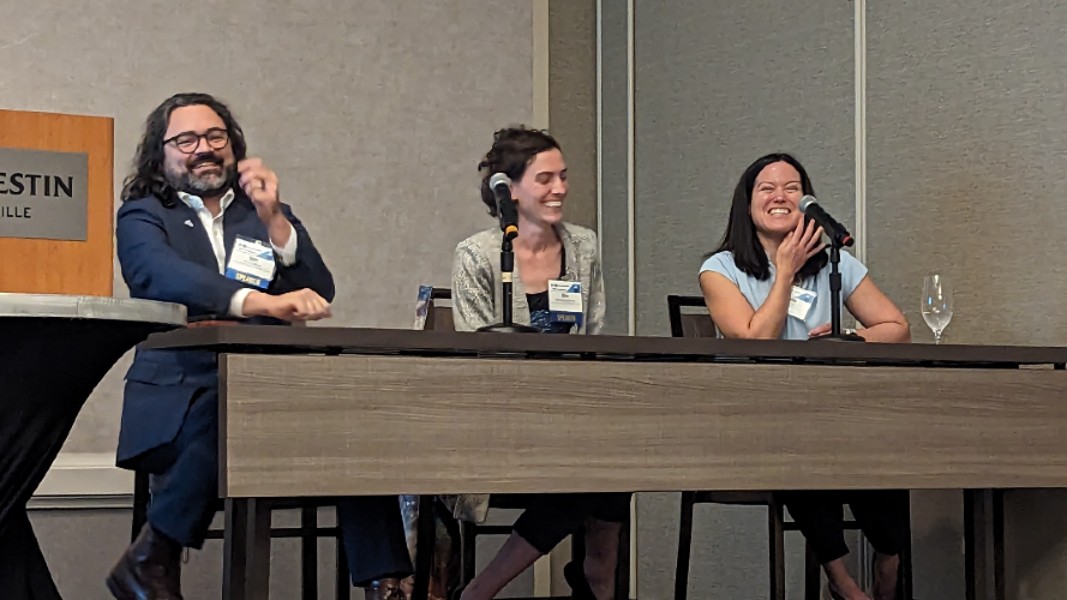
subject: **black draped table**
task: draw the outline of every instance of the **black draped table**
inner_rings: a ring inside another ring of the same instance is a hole
[[[103,297],[0,293],[0,598],[7,600],[51,600],[60,598],[30,524],[25,507],[63,445],[85,401],[104,376],[127,351],[150,334],[183,325],[186,317],[183,306],[158,302]]]

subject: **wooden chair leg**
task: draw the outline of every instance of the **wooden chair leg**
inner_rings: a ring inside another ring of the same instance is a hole
[[[768,541],[769,551],[769,570],[770,596],[771,600],[785,600],[785,550],[784,527],[784,515],[782,505],[773,501],[768,507],[768,523],[769,537]]]
[[[675,600],[686,600],[687,595],[691,553],[693,518],[694,508],[696,497],[696,492],[683,492],[681,498],[678,546],[675,583]]]
[[[300,510],[301,516],[300,534],[301,542],[301,600],[318,600],[318,563],[317,546],[318,542],[316,531],[318,527],[317,518],[317,508],[313,506],[302,506]]]
[[[995,579],[995,596],[999,599],[1006,599],[1005,554],[1004,517],[1004,490],[996,489],[992,492],[994,527],[993,552]]]
[[[900,559],[897,596],[903,600],[913,600],[912,552],[911,514],[910,505],[910,493],[909,500],[906,505],[907,515],[907,526],[905,530],[905,537]]]
[[[346,552],[344,548],[343,540],[339,525],[336,536],[336,555],[335,578],[336,596],[337,600],[350,600],[352,585],[350,579],[350,574],[348,569]]]
[[[477,549],[476,545],[477,533],[477,528],[475,524],[468,522],[460,522],[461,569],[461,577],[460,586],[464,587],[472,581],[476,574],[476,559]]]

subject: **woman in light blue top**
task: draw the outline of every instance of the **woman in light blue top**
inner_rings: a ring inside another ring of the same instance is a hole
[[[815,194],[804,167],[789,154],[772,154],[758,159],[743,173],[734,194],[727,230],[719,247],[701,266],[699,281],[710,315],[721,334],[726,338],[802,340],[829,334],[831,316],[828,257],[822,238],[822,229],[803,217],[797,204],[804,194]],[[807,491],[782,494],[785,504],[825,569],[832,597],[841,600],[896,600],[899,560],[908,528],[907,491],[871,491],[841,492]],[[865,265],[847,253],[841,253],[842,303],[861,325],[857,333],[870,342],[910,342],[909,326],[903,314],[869,277]],[[877,552],[874,590],[867,596],[848,572],[842,559],[849,552],[844,540],[842,506],[846,502]]]

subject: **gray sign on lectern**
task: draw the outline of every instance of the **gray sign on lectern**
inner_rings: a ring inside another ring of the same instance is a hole
[[[87,238],[88,196],[87,186],[88,170],[88,154],[9,148],[0,148],[0,238],[30,238],[83,241]]]

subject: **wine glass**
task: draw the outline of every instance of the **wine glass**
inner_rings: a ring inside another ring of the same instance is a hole
[[[936,344],[940,344],[943,330],[949,325],[953,315],[953,303],[951,286],[944,276],[939,274],[931,274],[924,277],[921,310],[924,320],[933,332]]]

